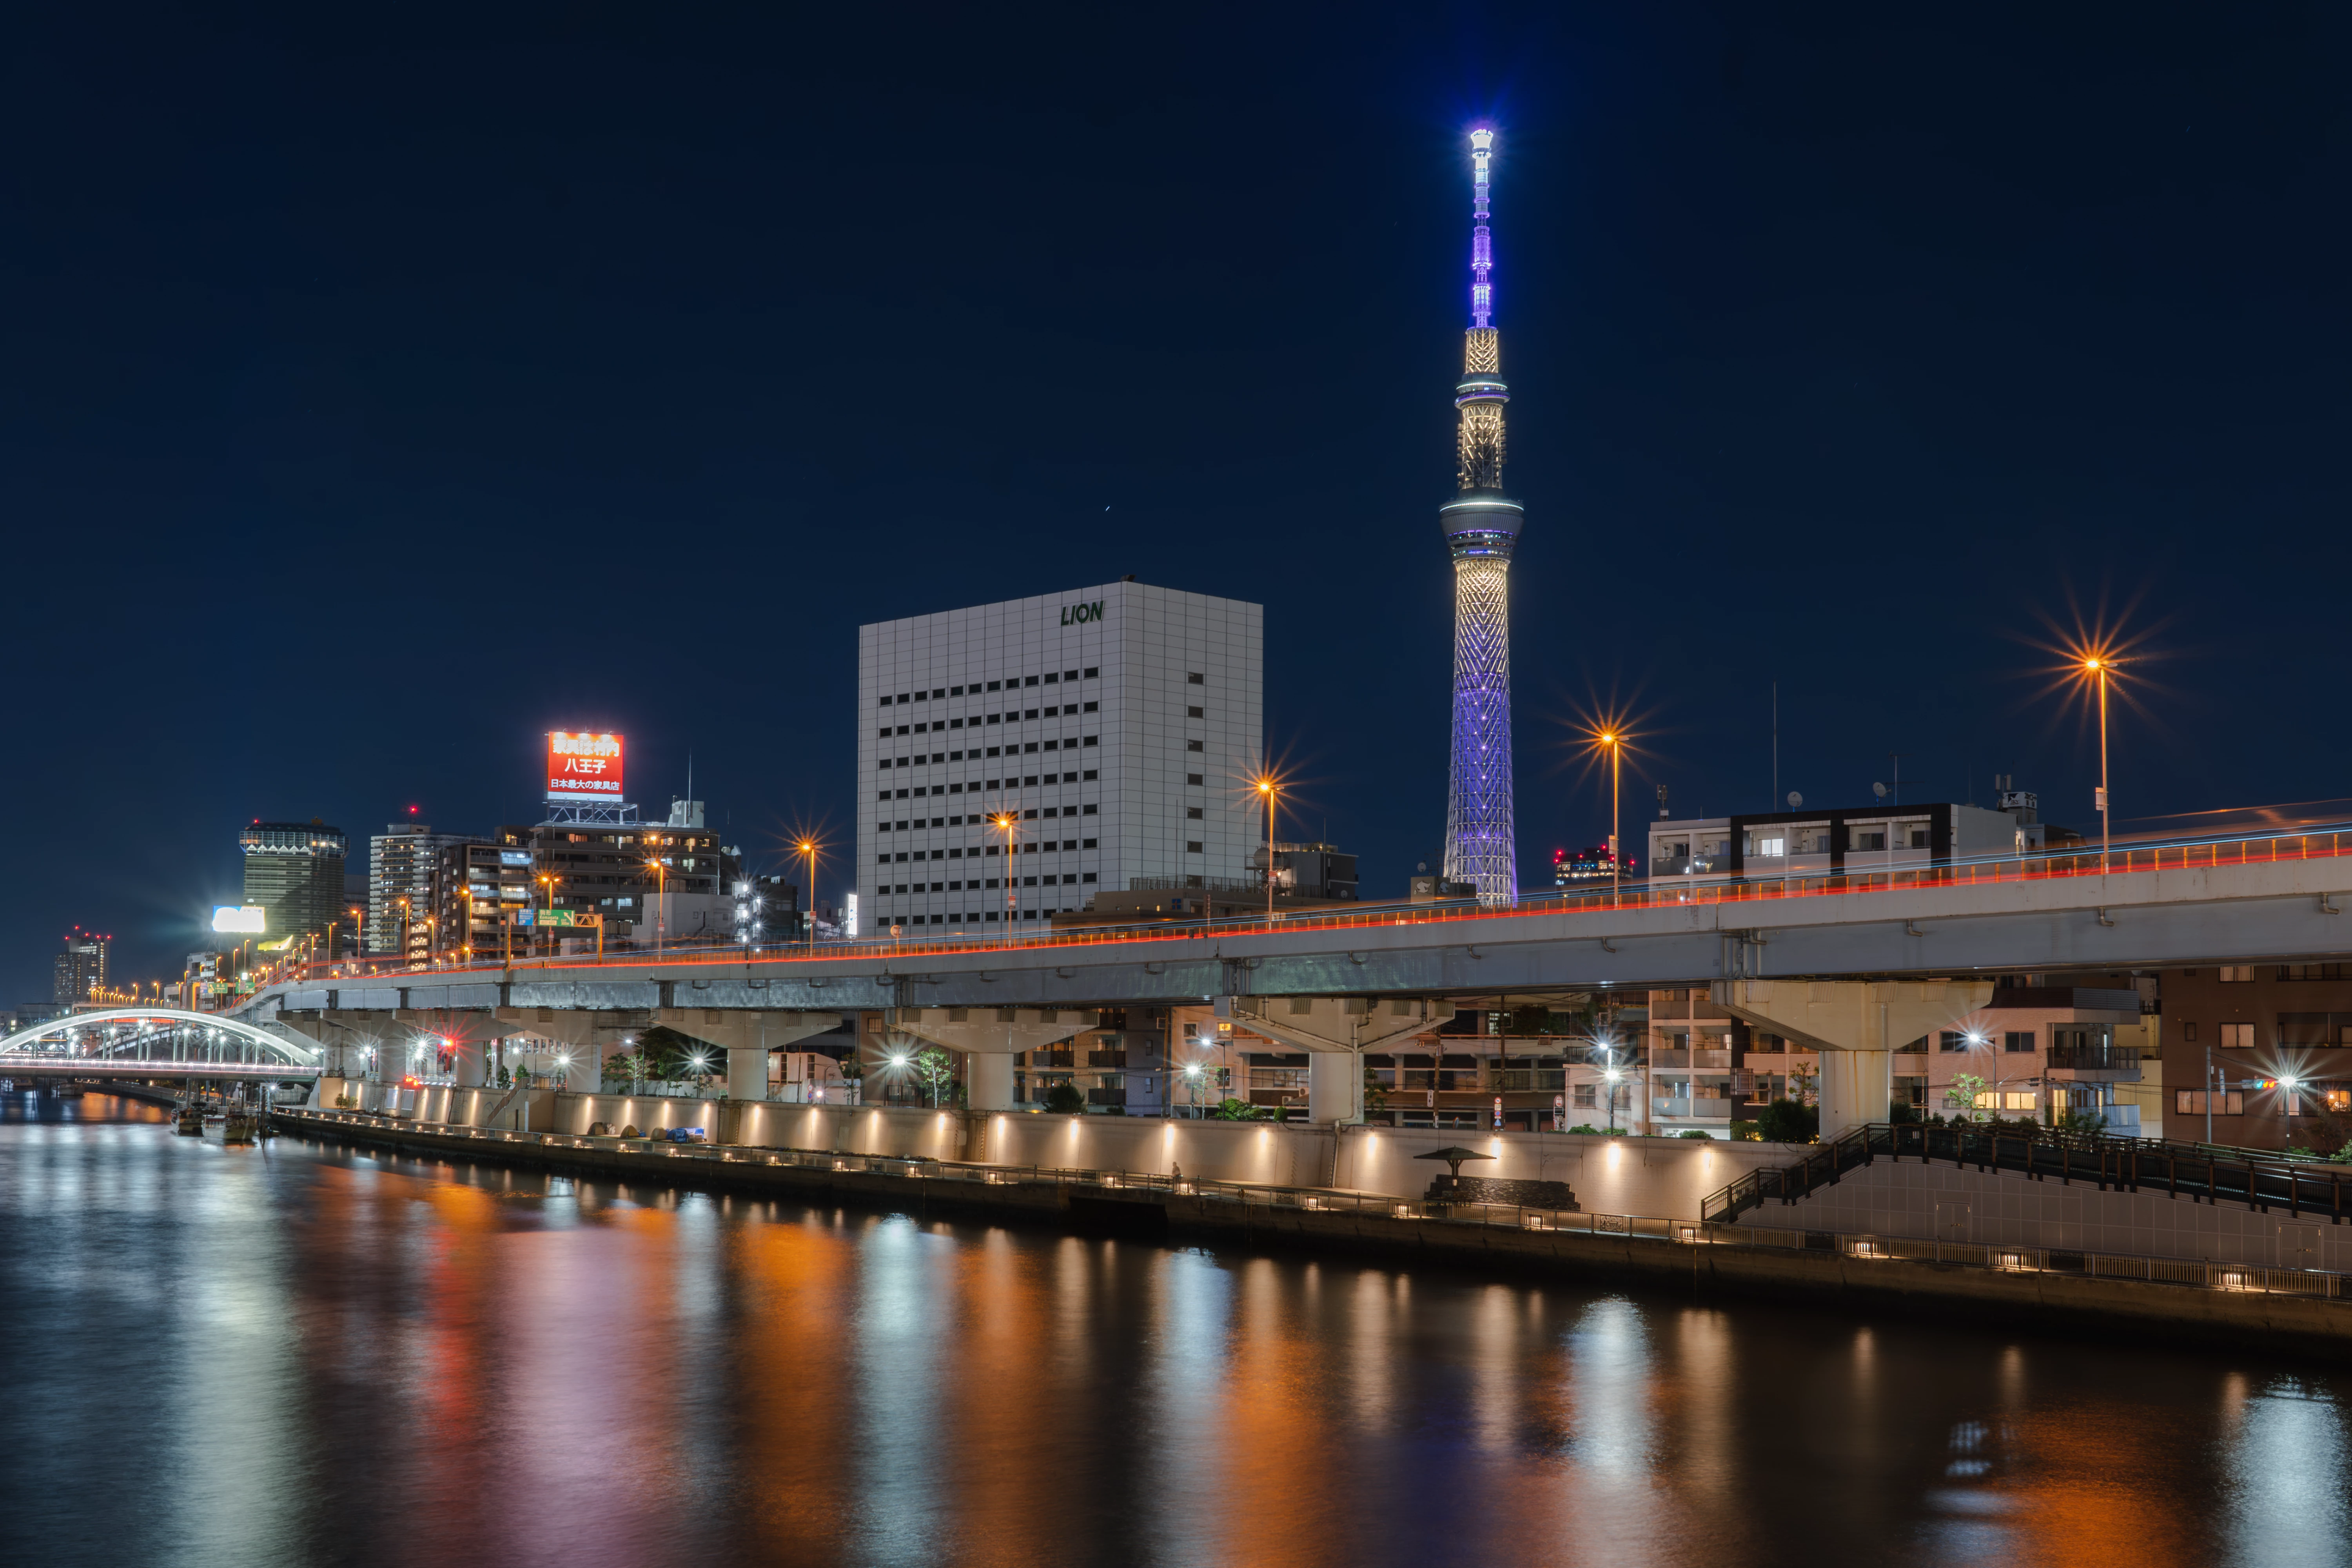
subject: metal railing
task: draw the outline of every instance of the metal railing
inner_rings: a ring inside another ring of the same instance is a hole
[[[1862,863],[1833,875],[1717,878],[1633,883],[1619,890],[1561,890],[1528,895],[1508,904],[1486,905],[1475,900],[1377,904],[1192,921],[1021,932],[976,927],[933,935],[852,939],[834,942],[718,945],[662,952],[665,967],[760,962],[786,964],[927,954],[1189,942],[1270,931],[1310,931],[1565,915],[1603,915],[1616,910],[1753,903],[1909,889],[1933,889],[2136,875],[2161,870],[2337,858],[2352,854],[2352,827],[2335,831],[2143,843],[2115,847],[2104,869],[2097,850],[1939,862],[1875,870]],[[644,964],[656,957],[650,949],[635,948],[595,955],[538,955],[463,962],[456,958],[323,961],[278,972],[282,978],[325,979]]]
[[[2028,1132],[1980,1124],[1872,1123],[1852,1130],[1831,1142],[1812,1146],[1788,1166],[1754,1170],[1702,1200],[1702,1218],[1725,1224],[1774,1198],[1790,1205],[1840,1180],[1846,1172],[1881,1158],[1916,1158],[2098,1184],[2099,1190],[2156,1191],[2201,1201],[2239,1203],[2264,1213],[2282,1207],[2292,1215],[2323,1215],[2335,1224],[2352,1217],[2352,1169],[2252,1152],[2149,1139],[2114,1139],[2040,1129]]]
[[[2327,1271],[1968,1242],[1920,1239],[1488,1203],[1404,1199],[1380,1194],[1082,1168],[1008,1165],[824,1150],[675,1143],[604,1136],[516,1132],[346,1111],[277,1112],[293,1121],[412,1131],[495,1146],[603,1150],[642,1161],[646,1175],[680,1175],[679,1161],[711,1165],[766,1165],[989,1186],[1048,1186],[1060,1190],[1202,1199],[1269,1212],[1336,1213],[1384,1220],[1475,1226],[1690,1247],[1780,1249],[1835,1255],[1854,1260],[1921,1261],[1989,1269],[2143,1281],[2219,1290],[2283,1293],[2344,1300],[2351,1276]]]

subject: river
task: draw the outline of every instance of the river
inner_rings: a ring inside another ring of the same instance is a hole
[[[12,1094],[0,1113],[1,1500],[14,1561],[156,1564],[1290,1564],[1591,1563],[1609,1565],[2352,1563],[2350,1375],[2212,1347],[2201,1352],[1421,1269],[1100,1240],[412,1163],[290,1140],[238,1151],[173,1136],[157,1110],[97,1096],[68,1102]]]

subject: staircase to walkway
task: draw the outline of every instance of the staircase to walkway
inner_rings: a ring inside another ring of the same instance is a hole
[[[1813,1145],[1790,1165],[1755,1170],[1702,1200],[1702,1219],[1727,1224],[1773,1199],[1791,1205],[1877,1159],[1947,1162],[1983,1172],[2010,1170],[2039,1178],[2095,1183],[2101,1191],[2158,1192],[2199,1201],[2237,1203],[2266,1214],[2273,1209],[2345,1223],[2352,1214],[2352,1166],[2293,1160],[2278,1154],[2159,1140],[2113,1139],[2038,1130],[2032,1133],[1979,1126],[1873,1123],[1853,1129],[1829,1143]]]

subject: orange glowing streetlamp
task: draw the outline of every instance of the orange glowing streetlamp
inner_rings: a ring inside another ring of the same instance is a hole
[[[1016,840],[1019,817],[1016,812],[1006,808],[991,818],[991,825],[1004,833],[1005,874],[1004,878],[1005,905],[1004,916],[1005,931],[1003,945],[1009,948],[1012,944],[1013,926],[1016,917],[1014,890],[1016,879],[1013,874],[1013,859],[1017,851]]]
[[[1281,787],[1279,778],[1270,774],[1261,774],[1254,783],[1254,787],[1264,802],[1266,815],[1265,837],[1266,916],[1269,925],[1274,921],[1276,888],[1276,817],[1277,802]]]
[[[807,928],[809,950],[813,957],[815,941],[816,875],[816,862],[819,847],[812,837],[803,837],[794,847],[795,852],[803,857],[807,867],[805,897],[806,904],[803,914]]]
[[[666,914],[666,864],[659,857],[649,857],[645,863],[647,868],[656,870],[657,882],[657,892],[656,910],[656,955],[657,960],[661,953]]]
[[[1593,743],[1607,750],[1610,758],[1612,784],[1612,829],[1609,838],[1612,887],[1612,906],[1622,905],[1622,858],[1620,840],[1622,825],[1622,758],[1625,735],[1614,727],[1605,727],[1594,734]]]
[[[2108,757],[2107,721],[2109,681],[2116,660],[2101,650],[2095,650],[2084,656],[2079,664],[2084,678],[2096,683],[2099,736],[2100,776],[2096,803],[2102,823],[2101,870],[2104,876],[2108,870],[2111,849],[2111,798],[2108,784]]]

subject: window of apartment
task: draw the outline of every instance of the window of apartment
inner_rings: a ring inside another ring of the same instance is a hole
[[[1851,850],[1884,850],[1886,847],[1886,837],[1885,831],[1870,832],[1853,831],[1849,835]]]
[[[986,690],[992,692],[1001,690],[1003,683],[997,680],[991,680],[986,683]]]
[[[885,790],[878,793],[877,800],[886,803],[893,798],[890,791]]]
[[[1039,743],[1034,742],[1025,743],[1023,750],[1025,754],[1039,752]]]
[[[1188,718],[1196,719],[1201,719],[1204,717],[1204,709],[1201,706],[1188,706],[1187,712]]]
[[[1042,677],[1045,684],[1055,684],[1058,680],[1058,675],[1054,672],[1048,672]]]
[[[1094,849],[1097,847],[1098,840],[1094,838],[1086,838],[1081,845],[1084,849]]]
[[[1197,820],[1202,819],[1204,815],[1203,807],[1194,806],[1187,808],[1187,816],[1189,819]]]
[[[1571,1091],[1571,1104],[1578,1109],[1594,1109],[1596,1105],[1595,1085],[1589,1083],[1573,1085]]]
[[[960,684],[950,689],[950,695],[959,697],[964,695],[965,688]]]
[[[2250,1023],[2222,1023],[2218,1027],[2218,1044],[2224,1048],[2252,1048],[2254,1045],[2254,1026]]]
[[[1038,785],[1040,780],[1038,775],[1025,775],[1023,781],[1024,787]],[[1033,816],[1036,814],[1033,812],[1029,814]]]
[[[2222,966],[2217,970],[2218,978],[2224,983],[2251,983],[2254,977],[2252,966]]]
[[[1929,848],[1929,829],[1914,827],[1909,831],[1908,847],[1914,848]]]
[[[1203,853],[1203,841],[1188,841],[1186,846],[1187,853],[1192,854],[1199,854]]]
[[[1083,704],[1083,712],[1093,712],[1098,710],[1098,701],[1087,701]]]
[[[1202,673],[1193,672],[1187,675],[1188,683],[1196,685],[1204,684],[1204,677]]]
[[[2327,1110],[2338,1112],[2352,1110],[2352,1090],[2331,1089],[2323,1091],[2323,1096]]]
[[[1203,742],[1197,740],[1187,740],[1186,748],[1189,752],[1200,752],[1204,750]]]
[[[2282,981],[2326,980],[2334,981],[2345,978],[2345,965],[2338,963],[2313,963],[2280,966],[2276,977]]]
[[[1963,1032],[1951,1030],[1939,1031],[1939,1051],[1947,1053],[1962,1052],[1969,1048],[1969,1039]]]
[[[1082,746],[1093,746],[1097,744],[1098,736],[1088,735],[1082,738]]]
[[[893,731],[891,728],[886,726],[880,729],[877,735],[877,739],[887,740],[892,737]]]
[[[1091,884],[1097,882],[1097,873],[1084,873],[1081,879],[1083,883]],[[1092,841],[1088,841],[1090,845]]]
[[[900,735],[906,735],[911,733],[911,726],[901,725],[897,727],[896,732]]]
[[[1082,815],[1096,815],[1098,807],[1094,804],[1088,804],[1082,806],[1081,811]]]
[[[891,705],[893,699],[887,694],[878,697],[878,706],[885,707]]]
[[[1039,709],[1030,709],[1025,710],[1024,717],[1027,719],[1034,720],[1039,717]]]
[[[1052,806],[1042,807],[1043,816],[1047,818],[1053,818],[1058,816],[1059,813],[1058,808]]]
[[[2036,1034],[2032,1031],[2008,1031],[2004,1037],[2004,1052],[2009,1053],[2031,1053],[2036,1049]]]
[[[1033,675],[1026,678],[1023,684],[1029,687],[1034,687],[1040,684],[1040,677]]]
[[[1098,667],[1088,667],[1084,669],[1083,674],[1085,679],[1096,679],[1098,674]]]
[[[2211,1095],[2200,1091],[2181,1089],[2176,1091],[2176,1109],[2178,1113],[2185,1115],[2203,1115],[2207,1111],[2209,1099],[2212,1101],[2211,1109],[2214,1114],[2236,1116],[2243,1114],[2243,1097],[2241,1091],[2231,1091],[2224,1095]]]
[[[986,749],[986,757],[994,758],[1000,756],[1002,748],[992,746]]]
[[[1786,851],[1786,839],[1784,836],[1759,837],[1750,836],[1748,853],[1759,858],[1780,858],[1784,856]]]
[[[1098,776],[1097,770],[1086,770],[1081,776],[1081,781],[1089,782],[1097,781]],[[1070,782],[1066,774],[1066,782]]]
[[[1202,773],[1188,773],[1187,778],[1188,786],[1203,786],[1204,779]]]
[[[1038,885],[1038,878],[1034,876],[1028,876],[1022,879],[1023,887],[1034,887]]]
[[[2185,1042],[2193,1044],[2199,1041],[2198,1025],[2194,1021],[2182,1023],[2182,1037]]]

